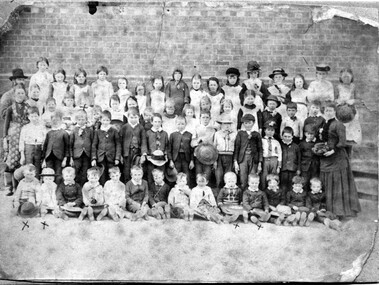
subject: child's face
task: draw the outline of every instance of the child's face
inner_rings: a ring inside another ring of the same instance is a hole
[[[297,110],[293,108],[288,108],[287,111],[287,113],[290,118],[294,117],[297,112]]]
[[[310,111],[311,115],[312,115],[314,116],[319,114],[320,110],[320,109],[319,107],[315,105],[311,105],[310,107]]]
[[[19,83],[25,84],[25,79],[23,78],[18,78],[14,79],[14,80],[16,84],[21,84]]]
[[[169,115],[173,115],[175,111],[175,109],[174,105],[166,105],[166,113]]]
[[[107,127],[110,125],[110,121],[111,121],[107,116],[103,116],[100,121],[102,125],[102,126]]]
[[[118,79],[118,85],[119,89],[123,90],[127,89],[127,82],[123,79]]]
[[[61,117],[56,115],[52,115],[51,118],[51,122],[52,126],[57,127],[61,126],[62,124],[62,119]]]
[[[45,61],[42,61],[38,62],[37,66],[38,70],[42,72],[46,71],[46,70],[48,67],[47,63]]]
[[[218,88],[218,85],[216,81],[211,80],[210,82],[209,80],[209,90],[212,92],[216,92]]]
[[[285,143],[289,143],[291,140],[292,142],[293,136],[291,133],[286,132],[282,134],[282,138]]]
[[[232,85],[235,85],[237,81],[237,76],[233,74],[229,74],[227,77],[228,82]]]
[[[268,101],[267,102],[267,107],[272,111],[276,109],[277,107],[277,102],[275,101],[270,100]]]
[[[35,176],[36,172],[35,174],[35,171],[30,171],[26,170],[28,171],[24,171],[24,173],[23,173],[26,180],[28,181],[32,181]]]
[[[162,120],[158,117],[153,117],[152,125],[154,129],[158,129],[160,128],[162,124]]]
[[[79,75],[75,77],[76,81],[80,84],[83,84],[85,82],[86,78],[83,73],[80,73]]]
[[[175,81],[179,81],[180,80],[182,76],[180,72],[175,72],[174,75],[174,79]]]
[[[303,187],[304,186],[300,183],[296,183],[298,184],[293,184],[293,191],[297,193],[302,191]]]
[[[231,104],[227,103],[225,105],[224,103],[223,109],[225,113],[230,113],[232,111],[232,107]]]
[[[44,176],[43,178],[43,182],[46,183],[50,183],[54,182],[54,176]]]
[[[115,182],[119,181],[121,176],[120,172],[114,172],[114,171],[109,174],[111,180]]]
[[[136,182],[139,183],[142,179],[143,175],[142,171],[132,171],[131,174],[132,179]]]
[[[210,102],[206,100],[202,100],[200,103],[200,106],[202,110],[210,110],[211,106],[211,103]]]
[[[83,115],[76,117],[76,121],[79,126],[81,127],[85,125],[87,121],[87,118]]]
[[[144,120],[146,121],[150,121],[152,117],[153,114],[150,112],[144,112]]]
[[[202,125],[206,126],[208,125],[210,121],[210,117],[209,114],[202,114],[200,118],[200,122]]]
[[[335,117],[336,112],[334,108],[328,107],[326,107],[324,113],[326,119],[330,119]]]
[[[265,131],[265,135],[268,137],[273,137],[273,136],[275,132],[276,131],[272,128],[267,128]]]
[[[73,107],[74,105],[74,99],[70,98],[66,98],[65,100],[64,98],[64,102],[67,107]]]
[[[246,96],[244,100],[244,104],[249,105],[253,105],[255,101],[255,100],[254,96],[249,95],[247,96]],[[270,100],[269,102],[271,102]]]
[[[221,130],[226,131],[231,131],[231,128],[232,124],[228,123],[222,123],[221,126]]]
[[[284,78],[281,74],[277,74],[275,75],[274,75],[273,79],[274,83],[278,84],[282,83],[282,82]]]
[[[57,73],[56,75],[55,73],[55,78],[56,82],[60,83],[64,81],[64,75],[61,73]]]
[[[25,101],[26,99],[26,95],[25,90],[19,88],[15,90],[15,100],[17,103],[21,103]]]
[[[194,90],[196,90],[200,89],[201,85],[201,83],[200,79],[194,78],[192,81],[192,86]]]
[[[306,132],[305,131],[305,136],[308,141],[312,141],[315,137],[315,134],[314,133]]]
[[[33,124],[37,124],[39,121],[39,115],[36,113],[32,113],[28,115],[28,117],[29,121]]]
[[[106,72],[102,71],[101,70],[98,74],[98,79],[102,81],[106,79],[107,75]]]
[[[252,121],[246,121],[244,122],[243,123],[243,124],[245,128],[247,131],[251,131],[254,125],[254,122]]]
[[[179,132],[185,131],[184,130],[186,126],[186,124],[184,120],[180,119],[178,120],[176,120],[176,126]]]
[[[350,84],[352,79],[352,77],[350,73],[348,72],[343,72],[341,76],[341,79],[344,84]]]
[[[130,108],[137,108],[138,106],[137,102],[133,100],[128,100],[127,103],[128,110]]]
[[[56,109],[56,104],[52,101],[51,101],[47,103],[47,108],[49,112],[54,112]]]
[[[181,187],[188,185],[187,184],[187,178],[185,177],[183,177],[177,181],[177,185]]]
[[[128,116],[128,120],[130,124],[134,125],[138,123],[139,121],[139,117],[138,115],[130,114]]]
[[[278,186],[278,181],[274,179],[272,179],[268,181],[268,185],[270,189],[275,188]]]
[[[193,118],[194,114],[194,111],[193,110],[189,108],[188,110],[187,108],[185,115],[186,113],[186,117]]]
[[[250,186],[248,187],[254,190],[258,189],[260,181],[259,178],[249,178],[248,184]]]
[[[321,190],[321,184],[319,183],[314,183],[316,182],[312,183],[311,183],[310,187],[312,191],[313,192],[315,193],[319,193]]]
[[[235,187],[236,185],[237,180],[236,177],[232,176],[227,176],[225,179],[225,186],[230,188],[231,187]]]
[[[144,96],[145,88],[142,86],[138,86],[136,90],[137,94],[137,95]]]
[[[316,79],[321,80],[325,79],[327,76],[327,72],[323,71],[316,71]]]
[[[94,183],[98,182],[100,178],[99,174],[95,172],[92,172],[87,175],[88,180],[90,183]]]
[[[201,187],[205,187],[207,184],[207,180],[203,178],[199,179],[197,179],[197,182],[196,180],[198,186]]]
[[[115,111],[119,109],[120,103],[119,101],[115,100],[111,100],[111,105],[110,103],[112,110],[113,110]]]
[[[75,173],[70,171],[68,172],[66,172],[62,173],[63,179],[65,181],[70,181],[74,180],[75,176]]]
[[[250,78],[256,79],[256,77],[257,79],[259,75],[259,71],[251,71],[253,72],[249,72],[250,76]]]
[[[164,184],[163,183],[164,177],[163,173],[161,173],[157,172],[153,174],[153,178],[155,182],[156,183],[160,185]]]
[[[93,116],[95,120],[96,118],[96,120],[100,118],[101,116],[101,111],[97,109],[94,109],[94,111]]]
[[[294,83],[295,83],[295,87],[298,88],[303,88],[304,83],[302,78],[300,77],[296,77]]]
[[[32,99],[37,99],[37,100],[39,99],[40,91],[38,88],[34,88],[31,90],[30,97]]]
[[[161,79],[155,79],[153,85],[154,89],[156,90],[160,90],[162,88],[163,84]]]

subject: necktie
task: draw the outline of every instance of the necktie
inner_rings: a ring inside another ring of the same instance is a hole
[[[272,155],[272,139],[270,136],[268,139],[268,157],[271,157]]]

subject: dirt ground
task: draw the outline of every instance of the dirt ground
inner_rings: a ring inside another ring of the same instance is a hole
[[[22,280],[28,279],[39,280],[122,280],[155,281],[253,281],[338,281],[341,272],[351,268],[353,261],[360,255],[369,250],[377,216],[377,202],[361,200],[363,212],[356,218],[344,222],[343,231],[336,232],[314,221],[309,228],[276,226],[271,224],[264,224],[261,230],[251,223],[243,224],[240,220],[237,225],[217,224],[196,219],[192,223],[181,220],[157,220],[153,218],[134,222],[125,219],[118,223],[105,219],[99,222],[79,221],[75,219],[64,221],[49,215],[44,218],[23,219],[11,215],[11,197],[5,196],[5,191],[0,191],[0,212],[0,276],[5,279]],[[29,226],[22,229],[26,220]],[[44,221],[49,225],[43,230]]]

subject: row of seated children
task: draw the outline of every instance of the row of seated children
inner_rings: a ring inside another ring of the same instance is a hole
[[[154,178],[154,183],[149,185],[143,178],[143,169],[134,165],[131,170],[132,179],[125,184],[120,181],[121,174],[117,166],[109,170],[111,179],[106,182],[103,188],[99,182],[102,169],[95,167],[88,169],[88,181],[82,187],[74,181],[76,171],[71,167],[66,167],[63,171],[63,182],[57,186],[53,181],[55,174],[51,168],[44,168],[41,175],[43,181],[42,185],[37,179],[34,166],[30,164],[23,167],[23,177],[18,186],[14,200],[14,206],[18,214],[23,217],[31,217],[39,214],[44,217],[48,212],[67,221],[69,217],[78,217],[81,221],[87,216],[90,221],[99,220],[107,216],[116,221],[125,218],[135,220],[152,216],[158,219],[181,218],[191,222],[195,215],[217,223],[231,223],[235,221],[242,215],[245,223],[249,220],[260,227],[262,222],[270,222],[275,224],[308,226],[315,219],[329,227],[337,230],[341,230],[341,225],[336,216],[325,210],[325,198],[319,178],[311,178],[311,192],[307,193],[303,190],[303,179],[298,176],[294,177],[292,190],[285,195],[278,185],[279,179],[277,175],[268,175],[269,186],[263,192],[259,188],[259,177],[254,174],[249,175],[247,188],[244,192],[237,185],[237,178],[235,173],[229,172],[225,174],[225,185],[215,198],[206,178],[202,173],[197,175],[197,186],[192,189],[187,185],[187,176],[183,173],[178,173],[176,184],[172,189],[164,182],[164,173],[157,169],[153,170]]]

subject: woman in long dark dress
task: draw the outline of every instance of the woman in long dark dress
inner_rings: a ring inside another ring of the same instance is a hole
[[[348,216],[356,216],[360,210],[360,206],[356,187],[349,160],[346,151],[346,135],[345,126],[335,118],[336,112],[336,104],[332,102],[327,102],[324,113],[327,121],[322,132],[322,140],[326,142],[328,151],[324,153],[320,160],[320,178],[323,184],[326,194],[327,210],[332,212],[341,218]]]

